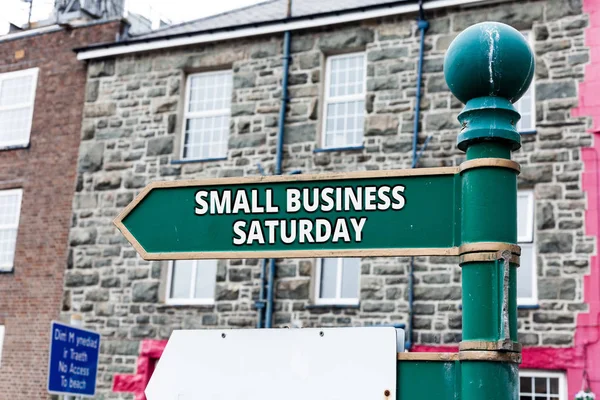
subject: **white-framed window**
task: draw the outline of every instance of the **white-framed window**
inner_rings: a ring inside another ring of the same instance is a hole
[[[536,127],[536,111],[535,88],[535,76],[528,90],[514,105],[517,111],[521,114],[521,118],[517,124],[517,131],[523,133],[535,131]],[[533,39],[532,31],[527,32],[522,32],[527,41],[532,45]]]
[[[317,264],[315,284],[315,304],[322,305],[356,305],[359,303],[360,285],[360,258],[323,258],[317,260]]]
[[[166,303],[174,305],[209,305],[214,303],[216,282],[217,266],[217,260],[178,260],[170,263],[168,274]]]
[[[517,299],[518,305],[533,305],[537,304],[537,268],[534,235],[535,218],[534,201],[534,194],[532,190],[524,190],[517,193],[517,221],[518,243],[521,248],[520,266],[517,270]]]
[[[365,52],[327,57],[324,100],[324,121],[322,135],[322,148],[335,148],[359,146],[363,146],[364,123],[366,88],[366,61]]]
[[[0,368],[1,366],[2,354],[4,337],[5,333],[5,329],[4,325],[0,325]]]
[[[14,264],[14,259],[18,227],[19,223],[22,194],[22,189],[13,189],[9,190],[0,190],[0,271],[12,271]]]
[[[567,388],[565,374],[561,372],[538,370],[519,370],[520,383],[519,388],[519,400],[567,400]]]
[[[0,74],[0,148],[7,148],[18,146],[24,146],[28,144],[30,137],[38,73],[38,67],[24,70]]]
[[[190,74],[187,78],[186,84],[185,105],[183,129],[183,138],[181,148],[181,158],[185,160],[200,160],[226,157],[227,153],[230,124],[230,114],[232,91],[232,71],[218,71],[212,72]]]

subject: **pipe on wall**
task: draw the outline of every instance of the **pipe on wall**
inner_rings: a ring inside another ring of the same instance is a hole
[[[283,51],[282,83],[281,106],[279,115],[275,167],[274,175],[281,175],[282,171],[283,152],[285,117],[288,99],[288,82],[289,70],[290,52],[291,32],[287,30],[284,34]],[[275,259],[269,259],[269,269],[267,283],[267,292],[265,318],[264,328],[271,328],[273,324],[274,294],[275,268]],[[291,12],[288,5],[288,13]],[[264,281],[260,284],[263,285]]]
[[[418,61],[416,91],[415,110],[413,136],[412,159],[411,168],[416,168],[418,163],[419,158],[422,152],[429,141],[430,137],[426,140],[420,153],[418,153],[418,141],[422,83],[422,76],[424,52],[424,47],[425,33],[429,26],[429,22],[425,19],[421,0],[419,3],[419,17],[417,21],[417,27],[420,33],[419,56]],[[414,297],[414,257],[411,257],[409,266],[408,283],[408,317],[409,321],[405,344],[405,349],[411,350],[413,343]]]

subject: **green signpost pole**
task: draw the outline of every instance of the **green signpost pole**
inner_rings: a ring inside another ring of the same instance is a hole
[[[467,162],[475,168],[463,169],[462,178],[461,254],[462,280],[463,333],[459,354],[461,362],[461,399],[518,400],[518,364],[520,360],[520,348],[517,337],[516,272],[520,250],[515,245],[517,241],[517,211],[516,196],[518,171],[505,167],[505,161],[510,160],[511,152],[520,148],[520,137],[515,126],[520,117],[513,105],[528,89],[534,73],[534,59],[528,44],[519,32],[504,24],[488,22],[472,26],[457,36],[448,49],[444,65],[446,80],[453,94],[466,105],[458,117],[462,127],[457,146],[466,153]],[[497,166],[476,167],[479,162],[492,158],[497,159]]]

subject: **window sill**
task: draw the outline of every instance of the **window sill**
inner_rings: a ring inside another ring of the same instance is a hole
[[[533,129],[534,130],[529,130],[519,131],[519,134],[522,135],[533,135],[537,133],[537,130]]]
[[[347,151],[359,151],[364,149],[365,147],[364,145],[360,145],[358,146],[337,147],[327,148],[322,148],[314,149],[313,152],[316,153],[330,152]]]
[[[197,308],[195,307],[210,309],[215,307],[215,305],[214,301],[212,302],[195,302],[191,301],[187,302],[183,301],[183,302],[168,300],[161,306],[172,307],[192,307]]]
[[[171,160],[170,164],[178,164],[197,163],[204,162],[219,161],[223,161],[229,159],[226,157],[219,157],[217,158],[193,159]]]
[[[1,267],[0,270],[0,275],[5,274],[10,274],[14,273],[14,267]]]
[[[520,305],[517,305],[517,309],[519,310],[524,309],[522,310],[532,309],[530,310],[535,310],[540,308],[540,305],[538,304],[524,304]],[[457,307],[461,310],[463,309],[462,304]]]
[[[27,149],[30,147],[30,143],[29,142],[25,144],[5,145],[4,145],[0,143],[0,151],[7,151],[14,150]]]
[[[358,309],[360,308],[360,304],[310,304],[305,306],[305,309],[354,309]]]
[[[526,310],[528,309],[535,310],[540,308],[540,305],[538,304],[525,304],[521,305],[517,305],[517,309],[521,309]]]

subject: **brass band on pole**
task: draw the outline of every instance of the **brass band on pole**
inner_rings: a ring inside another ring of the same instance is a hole
[[[471,351],[462,351],[458,353],[458,359],[461,361],[481,361],[494,362],[515,363],[520,364],[522,361],[522,357],[521,353],[517,352],[510,352],[488,351],[480,351],[475,350]]]
[[[459,345],[459,351],[470,351],[474,350],[487,351],[505,351],[521,353],[522,348],[521,344],[507,340],[500,340],[498,341],[471,341],[461,342]]]
[[[490,167],[505,168],[512,169],[520,173],[520,164],[514,161],[506,159],[496,158],[480,158],[466,161],[460,164],[459,169],[461,173],[469,169],[486,167]]]
[[[497,260],[502,259],[501,252],[481,252],[479,253],[469,253],[461,255],[459,259],[459,264],[474,262],[482,262],[493,261]],[[509,261],[511,264],[515,264],[518,268],[520,265],[520,255],[512,254]]]
[[[521,256],[521,249],[518,245],[509,243],[497,242],[478,242],[476,243],[470,243],[464,244],[459,247],[459,254],[462,255],[467,253],[486,252],[501,252],[505,250],[509,251],[514,255]]]

